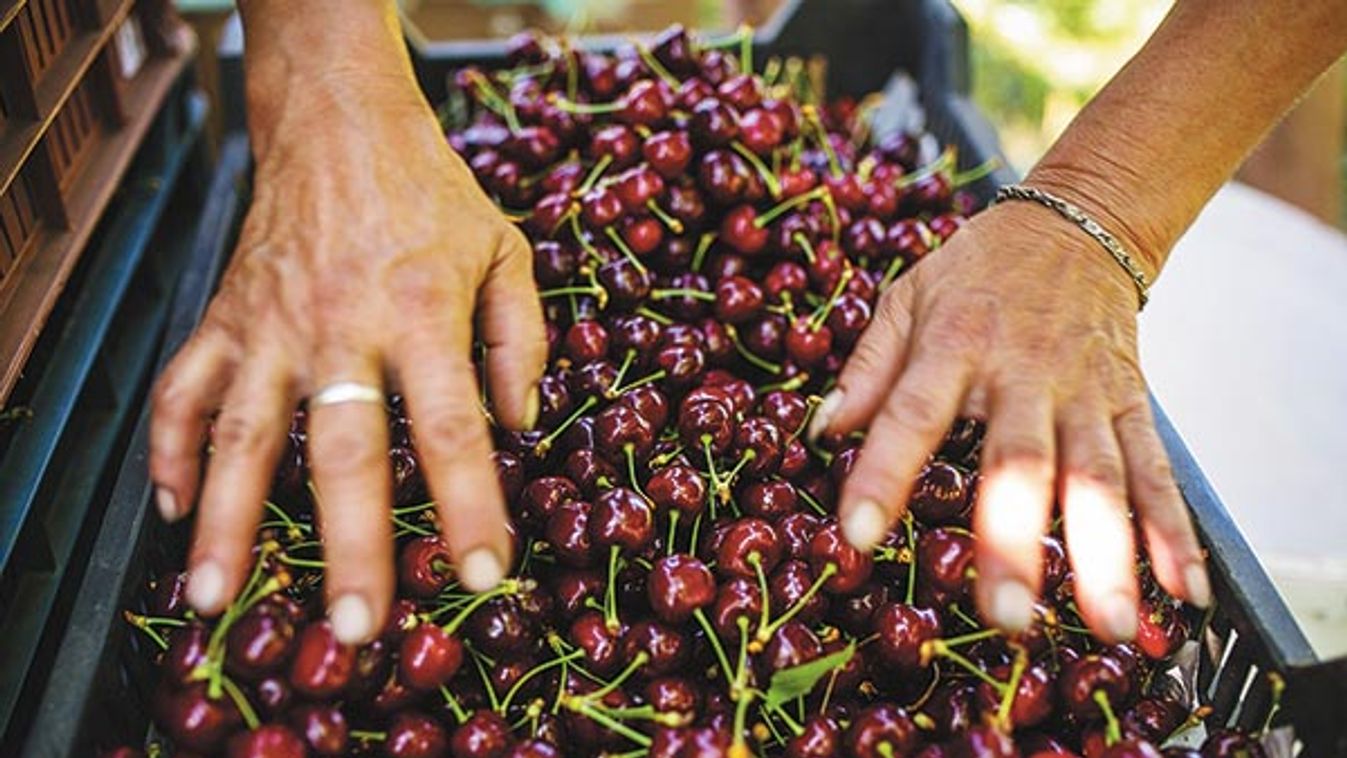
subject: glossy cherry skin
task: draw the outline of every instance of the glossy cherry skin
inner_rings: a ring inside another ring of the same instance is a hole
[[[795,487],[785,480],[764,480],[750,483],[743,490],[738,501],[745,512],[750,515],[759,517],[774,523],[797,511],[799,507],[799,500]]]
[[[738,324],[745,322],[760,314],[765,302],[764,295],[760,287],[751,280],[741,276],[732,276],[721,280],[716,287],[715,313],[717,317],[727,323]]]
[[[293,651],[295,646],[295,629],[289,618],[281,612],[264,606],[256,606],[234,622],[227,633],[226,642],[226,666],[233,675],[250,681],[258,679],[279,668]]]
[[[338,642],[328,620],[310,622],[301,632],[289,671],[289,679],[295,691],[308,697],[320,699],[333,696],[345,688],[350,680],[355,665],[356,647]]]
[[[858,550],[848,542],[842,534],[840,526],[834,521],[819,529],[810,542],[808,560],[816,575],[828,565],[836,566],[836,572],[825,583],[825,588],[837,594],[848,594],[858,591],[868,580],[873,570],[873,557]]]
[[[1134,735],[1147,740],[1162,742],[1185,721],[1188,715],[1185,707],[1176,700],[1159,697],[1146,697],[1139,700],[1120,718],[1124,734]]]
[[[1064,706],[1079,717],[1098,720],[1102,715],[1094,698],[1095,691],[1103,691],[1115,712],[1122,712],[1132,691],[1131,684],[1122,665],[1114,656],[1091,653],[1065,663],[1057,677],[1058,694]]]
[[[724,215],[720,229],[720,240],[737,252],[747,256],[754,256],[765,250],[770,239],[770,231],[764,226],[757,224],[758,216],[753,206],[745,204],[733,208]]]
[[[655,430],[646,419],[629,406],[622,404],[613,404],[601,411],[595,418],[595,426],[596,440],[601,451],[612,460],[622,460],[629,445],[638,461],[648,457],[655,440]]]
[[[580,448],[570,452],[564,464],[564,474],[578,485],[585,497],[592,498],[621,480],[617,468],[595,448]]]
[[[506,754],[507,758],[562,758],[563,754],[560,748],[552,743],[539,739],[530,739],[516,743]]]
[[[265,724],[254,730],[239,733],[230,739],[227,753],[230,758],[304,758],[307,754],[305,743],[293,730],[281,724]]]
[[[971,489],[968,475],[961,468],[937,459],[928,463],[919,474],[909,502],[909,507],[914,516],[924,524],[931,525],[947,524],[965,516],[971,501]]]
[[[673,464],[656,471],[645,484],[645,492],[660,510],[678,510],[686,516],[694,517],[703,511],[707,503],[707,487],[705,479],[696,469],[686,465]]]
[[[1030,729],[1043,723],[1054,713],[1056,697],[1054,676],[1044,664],[1032,664],[1022,673],[1010,710],[1010,721],[1016,729]],[[995,713],[1000,706],[1002,695],[984,682],[978,685],[977,698],[984,713]],[[993,674],[1003,681],[1009,681],[1011,671],[1009,666],[1001,666]]]
[[[578,363],[586,363],[604,358],[609,352],[609,336],[606,328],[598,321],[586,320],[576,322],[568,330],[564,339],[564,349],[567,355]]]
[[[750,630],[754,629],[761,617],[762,596],[755,581],[740,576],[721,583],[715,601],[709,614],[713,627],[721,638],[737,644],[741,637],[738,620],[743,617],[748,621]]]
[[[582,499],[580,490],[570,479],[560,476],[543,476],[530,481],[521,492],[519,503],[523,512],[529,519],[544,522],[563,503]]]
[[[526,618],[515,598],[501,598],[490,600],[470,615],[464,625],[464,632],[476,649],[499,662],[519,655],[528,649],[529,643],[537,637],[537,630],[532,622]]]
[[[648,501],[638,493],[625,487],[615,487],[604,492],[596,499],[589,521],[590,536],[595,546],[601,548],[616,546],[633,553],[642,550],[653,537],[653,511]]]
[[[586,666],[594,673],[603,676],[615,673],[622,664],[621,655],[622,651],[621,638],[624,628],[609,629],[601,613],[594,611],[587,611],[582,613],[572,621],[569,631],[569,640],[585,651]]]
[[[816,580],[805,561],[791,559],[782,562],[772,573],[768,582],[771,607],[778,614],[784,613],[803,602],[803,606],[794,618],[806,624],[812,625],[820,622],[828,610],[829,600],[825,592],[815,592],[807,601],[803,599]]]
[[[588,502],[580,500],[568,500],[556,506],[546,523],[545,536],[559,562],[566,566],[577,567],[585,567],[591,565],[593,558],[593,543],[591,539],[589,526],[592,516],[592,505]],[[575,451],[577,455],[583,451]]]
[[[341,756],[347,752],[349,740],[349,727],[340,707],[328,705],[309,704],[300,706],[289,713],[289,723],[302,738],[312,753],[321,756]]]
[[[389,725],[383,747],[386,754],[393,758],[440,758],[449,754],[449,738],[444,728],[435,719],[420,713],[405,711],[395,715]]]
[[[514,741],[511,735],[509,726],[501,716],[489,710],[478,710],[454,731],[451,741],[451,750],[454,758],[504,758]]]
[[[642,154],[653,170],[666,179],[676,179],[685,173],[690,163],[693,153],[690,139],[686,131],[674,130],[654,134],[642,143]]]
[[[161,664],[168,680],[177,684],[184,685],[192,681],[198,668],[206,663],[211,630],[199,621],[193,621],[184,626],[173,629],[168,637],[169,647],[165,652]]]
[[[780,464],[785,442],[785,438],[780,429],[771,421],[762,417],[752,417],[743,420],[736,428],[733,446],[734,455],[745,462],[741,470],[744,475],[756,479],[761,479],[775,474]]]
[[[225,697],[211,699],[207,693],[207,685],[202,681],[183,689],[161,686],[156,691],[154,706],[155,720],[173,740],[175,744],[183,748],[205,754],[213,753],[241,721],[241,717],[232,701]]]
[[[447,586],[452,577],[452,558],[445,543],[437,536],[422,536],[411,540],[404,545],[399,554],[398,565],[399,586],[406,592],[417,598],[433,598]]]
[[[1264,758],[1266,752],[1259,741],[1253,735],[1230,729],[1219,729],[1210,734],[1204,742],[1201,748],[1202,758]]]
[[[873,622],[875,632],[878,636],[876,648],[885,662],[900,669],[909,671],[926,667],[922,649],[925,644],[940,637],[942,633],[942,625],[940,615],[932,609],[903,603],[888,603],[876,612]]]
[[[803,723],[801,733],[792,737],[787,743],[785,753],[788,758],[832,758],[842,753],[842,729],[836,721],[826,716],[818,715],[811,717]]]
[[[400,647],[399,654],[399,679],[413,689],[421,691],[435,690],[449,681],[459,669],[463,660],[463,646],[457,636],[450,634],[434,623],[422,623],[406,635]]]
[[[654,563],[646,583],[651,609],[661,620],[671,624],[678,624],[687,621],[696,609],[708,607],[715,600],[717,587],[713,574],[701,560],[685,554],[674,554],[663,557]]]
[[[716,552],[716,570],[724,576],[754,578],[760,569],[766,575],[779,563],[783,553],[783,545],[774,527],[768,521],[755,517],[743,517],[728,526]]]
[[[652,675],[663,675],[681,672],[691,652],[689,639],[679,628],[651,620],[634,622],[624,634],[622,640],[624,661],[629,663],[637,658],[638,654],[644,653],[647,658],[645,669]]]
[[[923,533],[918,540],[917,559],[920,574],[935,588],[950,593],[961,594],[966,590],[974,553],[974,539],[970,534],[945,528],[937,528]]]
[[[920,740],[919,732],[906,712],[895,704],[879,704],[865,709],[852,721],[845,734],[845,743],[850,755],[860,758],[882,758],[887,755],[908,755],[915,751]]]
[[[774,672],[805,664],[820,657],[823,652],[822,644],[810,628],[800,621],[793,619],[780,627],[774,632],[754,662],[758,673],[763,681],[769,681]],[[820,686],[826,686],[826,677],[820,681]]]

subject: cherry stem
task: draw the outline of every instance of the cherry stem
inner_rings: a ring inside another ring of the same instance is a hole
[[[468,716],[446,685],[441,685],[439,689],[442,696],[458,724],[463,724],[468,720]]]
[[[574,214],[570,216],[569,221],[573,235],[584,250],[587,256],[593,260],[597,265],[602,265],[605,261],[591,242],[588,236],[581,226],[580,221],[579,214]],[[591,279],[591,284],[598,286],[596,282]]]
[[[649,468],[653,470],[661,468],[683,453],[685,448],[679,443],[675,448],[657,456],[652,457],[648,463]]]
[[[643,274],[649,273],[647,267],[643,264],[621,236],[611,225],[603,229],[606,235],[626,258]]]
[[[944,638],[940,641],[945,648],[950,648],[963,646],[987,639],[999,636],[1001,633],[1000,629],[990,628],[952,637]]]
[[[674,76],[652,53],[645,45],[639,44],[636,47],[641,60],[661,79],[673,89],[677,90],[681,86],[681,81]]]
[[[784,214],[792,210],[815,200],[822,200],[827,194],[827,189],[823,187],[816,187],[815,189],[796,195],[781,202],[766,211],[756,216],[753,223],[756,229],[762,229]]]
[[[611,545],[608,566],[608,581],[605,589],[604,612],[605,626],[610,633],[616,633],[620,628],[620,622],[617,612],[617,602],[616,598],[617,576],[620,557],[620,545]]]
[[[618,389],[610,389],[611,398],[614,398],[633,389],[649,384],[663,380],[668,373],[662,369],[647,376],[634,380],[627,385]]]
[[[951,178],[950,182],[952,188],[956,189],[988,176],[1001,167],[1001,161],[996,157],[992,157],[980,164],[965,171],[955,173]]]
[[[759,396],[763,394],[777,390],[791,391],[795,391],[807,384],[810,378],[809,373],[801,372],[783,381],[759,386],[755,388]],[[790,435],[790,439],[794,439],[807,426],[802,424],[801,429]]]
[[[473,647],[467,646],[475,667],[479,674],[484,689],[488,697],[488,701],[492,711],[503,714],[501,703],[496,694],[489,675],[486,670],[483,660],[484,656]]]
[[[903,175],[894,180],[893,184],[896,189],[904,189],[926,179],[935,174],[949,169],[954,163],[956,151],[952,145],[946,149],[934,160],[911,173]]]
[[[821,516],[829,516],[827,509],[802,487],[797,487],[796,491],[800,498],[804,500],[809,507]]]
[[[225,676],[221,676],[221,683],[224,691],[233,702],[243,719],[249,730],[255,730],[260,726],[261,722],[256,712],[251,705],[246,696],[233,680]]]
[[[684,227],[682,221],[665,211],[658,203],[655,198],[651,198],[646,201],[646,207],[654,217],[661,221],[672,234],[679,235],[683,233]]]
[[[746,24],[739,26],[738,34],[739,38],[741,73],[750,76],[753,72],[753,47],[754,35],[753,28]]]
[[[842,271],[837,283],[829,297],[811,318],[808,325],[812,332],[817,332],[822,326],[844,290],[854,276],[854,269],[849,266]]]
[[[811,104],[802,105],[802,113],[806,121],[814,129],[816,138],[828,161],[831,175],[836,178],[842,177],[843,173],[838,157],[831,143],[830,136],[819,115],[817,108]]]
[[[353,730],[348,731],[349,737],[355,740],[363,742],[381,742],[387,739],[387,732],[364,730]]]
[[[689,553],[694,552],[698,543],[698,539],[703,517],[703,513],[699,512],[694,520],[689,543],[690,544]]]
[[[583,286],[575,285],[540,291],[538,296],[542,299],[571,295],[586,295],[597,296],[602,291],[602,287],[590,286]]]
[[[733,505],[732,487],[735,480],[740,472],[747,464],[756,459],[757,455],[756,451],[750,448],[743,452],[740,459],[735,466],[726,476],[722,478],[717,486],[717,493],[723,502]]]
[[[599,689],[584,695],[583,699],[596,703],[604,697],[618,688],[642,668],[649,660],[649,654],[645,651],[639,651],[623,671],[611,681]]]
[[[764,71],[761,77],[763,81],[764,86],[769,87],[773,86],[778,78],[779,78],[783,68],[783,63],[781,57],[773,55],[769,58],[764,67]]]
[[[727,683],[732,683],[735,679],[734,672],[731,667],[726,653],[717,633],[701,607],[693,610],[693,615],[704,630],[708,642],[711,646],[726,678]]]
[[[712,510],[711,516],[714,521],[717,502],[716,494],[720,487],[720,478],[716,469],[715,460],[711,445],[712,438],[710,434],[703,434],[701,439],[708,469],[708,475],[712,484],[708,491],[708,503]]]
[[[223,660],[227,632],[234,622],[263,597],[284,588],[287,583],[277,576],[272,576],[260,582],[268,556],[279,551],[279,545],[269,540],[262,543],[259,555],[243,590],[226,609],[208,641],[206,659],[201,666],[205,668],[208,681],[207,694],[210,699],[217,699],[222,695],[223,681]]]
[[[698,246],[695,251],[691,263],[691,268],[693,272],[699,272],[707,253],[717,237],[717,233],[712,231],[703,233],[699,239]]]
[[[781,366],[756,355],[742,343],[733,324],[726,324],[725,329],[737,352],[749,363],[770,374],[779,375],[782,370]]]
[[[662,299],[670,299],[684,297],[710,302],[714,302],[716,298],[715,294],[707,291],[684,288],[677,288],[673,289],[656,289],[651,291],[650,297],[657,300]]]
[[[521,589],[521,581],[516,579],[505,579],[496,587],[486,592],[478,594],[469,602],[446,624],[441,627],[446,634],[454,634],[465,620],[478,608],[490,600],[500,596],[518,594]]]
[[[1102,689],[1092,692],[1092,698],[1097,705],[1105,720],[1105,745],[1111,747],[1122,739],[1120,724],[1106,692]]]
[[[948,611],[957,618],[966,624],[976,629],[981,629],[982,625],[975,619],[970,616],[955,603],[951,603],[948,607]]]
[[[802,232],[795,232],[792,237],[792,240],[801,247],[808,263],[813,264],[817,258],[817,254],[812,244],[806,235]]]
[[[535,447],[535,454],[541,457],[546,455],[550,450],[552,444],[571,426],[600,401],[594,396],[590,396],[555,429],[540,440]]]
[[[582,698],[566,698],[567,707],[579,714],[592,720],[610,730],[645,748],[649,747],[651,743],[651,738],[631,728],[617,720],[607,715]]]
[[[877,288],[882,291],[896,278],[906,263],[904,258],[896,255],[894,259],[886,269]]]
[[[677,532],[677,526],[681,513],[678,509],[672,509],[669,513],[669,530],[666,542],[666,555],[673,555]]]
[[[509,100],[498,93],[487,79],[477,72],[470,72],[469,76],[480,97],[482,104],[504,118],[510,132],[515,134],[520,128],[517,114]]]
[[[626,103],[621,100],[604,103],[582,103],[557,96],[551,99],[554,106],[561,110],[569,113],[594,115],[615,113],[626,107]]]
[[[673,319],[663,314],[644,306],[636,308],[635,313],[646,317],[662,325],[667,326],[674,323]]]
[[[1268,733],[1281,706],[1281,701],[1286,685],[1285,679],[1278,673],[1270,670],[1267,674],[1271,691],[1271,703],[1259,733],[1260,738]]]
[[[610,400],[614,399],[620,394],[620,390],[614,388],[620,387],[626,373],[632,364],[638,352],[633,348],[629,348],[625,353],[624,358],[612,383],[608,389],[604,391],[605,397]]]
[[[605,154],[600,156],[592,167],[584,180],[578,188],[572,192],[574,197],[579,197],[589,192],[595,185],[613,161],[612,154]]]
[[[1015,656],[1009,681],[1003,694],[996,715],[996,720],[1007,733],[1011,730],[1011,709],[1016,698],[1019,684],[1029,663],[1027,650],[1022,645],[1014,644]]]
[[[996,679],[971,661],[956,651],[944,645],[942,640],[937,639],[928,641],[922,644],[922,657],[924,661],[937,656],[945,658],[955,663],[980,680],[988,684],[999,694],[1004,694],[1006,684]]]
[[[635,456],[635,444],[631,442],[624,443],[623,450],[627,465],[627,471],[632,488],[644,498],[647,498],[639,482],[636,469]]]
[[[759,631],[758,638],[764,645],[776,631],[787,623],[803,610],[829,579],[836,574],[839,570],[835,563],[830,562],[825,565],[807,591],[779,618]]]
[[[756,550],[748,555],[746,560],[754,568],[761,598],[761,610],[757,633],[754,640],[764,645],[770,638],[770,633],[764,636],[764,631],[768,629],[770,618],[770,592],[767,578],[762,566],[761,556]]]
[[[160,650],[166,650],[168,647],[168,643],[164,637],[153,628],[148,618],[144,616],[143,617],[128,610],[123,612],[123,618],[134,627],[142,631],[158,646]]]
[[[906,604],[910,605],[913,603],[916,586],[916,561],[914,555],[909,563],[905,599]],[[907,547],[915,550],[915,536],[914,521],[911,511],[906,511],[903,518]]]
[[[760,176],[766,186],[771,198],[779,198],[782,190],[779,180],[771,169],[761,159],[758,155],[737,140],[731,142],[731,148],[748,162]]]
[[[747,711],[753,700],[754,691],[747,686],[748,636],[748,620],[746,616],[740,616],[737,621],[740,632],[740,646],[737,673],[730,692],[731,699],[737,702],[734,723],[734,745],[739,748],[738,752],[732,747],[731,756],[746,754],[744,736]]]

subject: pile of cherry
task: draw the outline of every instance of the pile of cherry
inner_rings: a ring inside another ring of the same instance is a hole
[[[1047,582],[1032,630],[1011,638],[981,623],[971,599],[974,541],[967,522],[976,487],[980,428],[973,422],[958,423],[920,475],[906,520],[870,555],[844,541],[834,515],[837,492],[858,453],[859,437],[807,440],[802,431],[871,316],[879,293],[953,234],[972,207],[948,154],[936,155],[912,134],[869,143],[865,103],[818,104],[797,61],[770,61],[760,77],[735,41],[699,43],[676,28],[612,56],[581,52],[526,34],[511,41],[510,71],[460,70],[449,139],[496,200],[530,235],[552,345],[537,432],[497,432],[496,466],[512,511],[518,564],[498,589],[475,596],[460,590],[440,539],[401,405],[392,399],[399,598],[383,636],[357,649],[337,643],[323,615],[321,541],[314,528],[300,411],[258,542],[255,573],[239,600],[218,620],[198,620],[185,609],[177,572],[158,579],[143,612],[126,617],[162,647],[155,720],[177,755],[384,755],[471,758],[574,756],[990,756],[1031,755],[1150,756],[1201,716],[1174,694],[1167,661],[1191,632],[1190,617],[1145,574],[1140,637],[1133,644],[1106,646],[1090,638],[1073,606],[1071,573],[1059,538],[1045,537]],[[1256,736],[1221,730],[1206,739],[1203,756],[1260,754]],[[1165,756],[1197,755],[1192,749],[1169,747]]]

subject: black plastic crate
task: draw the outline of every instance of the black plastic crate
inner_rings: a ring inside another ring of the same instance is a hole
[[[149,702],[153,684],[148,641],[121,620],[121,610],[139,605],[148,579],[181,563],[190,526],[167,526],[154,515],[146,466],[146,417],[143,413],[119,474],[68,629],[24,751],[28,755],[55,756],[89,755],[99,748],[143,742],[149,732]],[[1202,701],[1212,706],[1208,727],[1262,725],[1272,705],[1272,672],[1286,680],[1287,690],[1273,723],[1293,726],[1307,756],[1347,755],[1342,705],[1347,699],[1347,660],[1320,665],[1297,624],[1172,425],[1157,406],[1157,421],[1182,489],[1210,555],[1216,604],[1202,642],[1198,676]],[[1001,155],[994,132],[968,98],[967,28],[946,0],[789,0],[775,19],[755,34],[759,54],[817,54],[829,57],[829,92],[860,95],[883,87],[895,70],[903,70],[918,83],[927,126],[941,142],[958,145],[963,169]],[[248,163],[246,145],[237,135],[227,142],[192,256],[191,268],[179,288],[161,362],[181,343],[201,315],[230,247],[242,203],[238,182]],[[448,71],[466,63],[492,64],[504,59],[503,41],[476,41],[413,48],[417,72],[432,101],[444,95]],[[239,37],[227,34],[221,60],[229,123],[242,123]],[[970,187],[985,201],[1000,184],[1016,178],[1004,165]],[[582,40],[583,45],[601,48],[620,39]]]

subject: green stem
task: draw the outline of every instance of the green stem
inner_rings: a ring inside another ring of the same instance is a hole
[[[661,79],[672,89],[676,91],[681,86],[681,82],[666,68],[660,62],[645,45],[637,45],[638,54],[643,62]]]
[[[1101,689],[1092,692],[1092,698],[1099,708],[1105,719],[1105,745],[1111,747],[1122,739],[1121,728],[1117,717],[1105,691]]]
[[[710,231],[702,234],[699,239],[698,246],[695,251],[691,263],[691,270],[698,273],[710,248],[718,236],[716,232]]]
[[[654,217],[663,223],[670,233],[677,235],[681,235],[684,231],[684,226],[680,219],[673,216],[660,207],[655,198],[649,198],[646,203],[646,207]]]
[[[544,456],[549,452],[552,445],[567,429],[582,417],[600,401],[594,396],[590,396],[578,407],[555,429],[539,441],[535,447],[535,454],[540,457]]]
[[[223,691],[228,694],[243,718],[249,730],[255,730],[260,726],[261,722],[246,696],[233,680],[223,675],[221,681]]]
[[[505,579],[495,588],[489,591],[478,594],[446,624],[441,627],[446,634],[453,635],[465,620],[478,608],[487,602],[497,597],[516,594],[520,591],[520,580],[510,579]]]
[[[605,625],[610,632],[615,632],[620,629],[620,620],[617,613],[617,605],[616,594],[618,565],[620,557],[620,546],[612,545],[610,549],[608,568],[608,580],[605,590],[604,611]]]
[[[804,608],[821,589],[828,580],[839,571],[835,563],[829,562],[824,567],[804,595],[783,615],[759,632],[758,639],[765,644],[774,633],[801,612]]]
[[[723,646],[714,628],[701,608],[697,608],[692,613],[704,631],[708,642],[711,646],[726,678],[727,683],[735,682],[735,676]]]
[[[651,291],[650,298],[657,300],[685,297],[710,302],[715,302],[716,296],[713,292],[683,288],[674,288],[672,289],[656,289]]]
[[[792,210],[815,200],[822,200],[828,193],[826,187],[819,186],[807,192],[796,195],[781,202],[756,217],[754,221],[754,226],[759,229],[764,228],[782,215]]]
[[[782,370],[781,366],[758,356],[748,349],[739,338],[737,329],[731,324],[726,324],[725,329],[739,355],[751,364],[764,371],[771,374],[780,374]]]
[[[447,686],[441,685],[439,689],[442,696],[458,724],[463,724],[468,720],[468,716]]]
[[[641,650],[632,660],[622,672],[610,682],[597,690],[584,695],[583,698],[592,702],[597,703],[610,693],[618,688],[641,669],[649,660],[649,654]]]
[[[779,179],[765,163],[749,148],[736,140],[731,142],[731,148],[748,162],[759,175],[772,198],[779,198],[782,191]]]
[[[916,561],[914,555],[913,560],[909,561],[905,601],[909,605],[913,604],[916,585]],[[914,521],[911,511],[906,511],[903,518],[905,533],[908,547],[912,550],[916,549]]]
[[[626,258],[643,274],[648,274],[648,270],[626,243],[619,233],[611,225],[603,229],[606,235]]]

